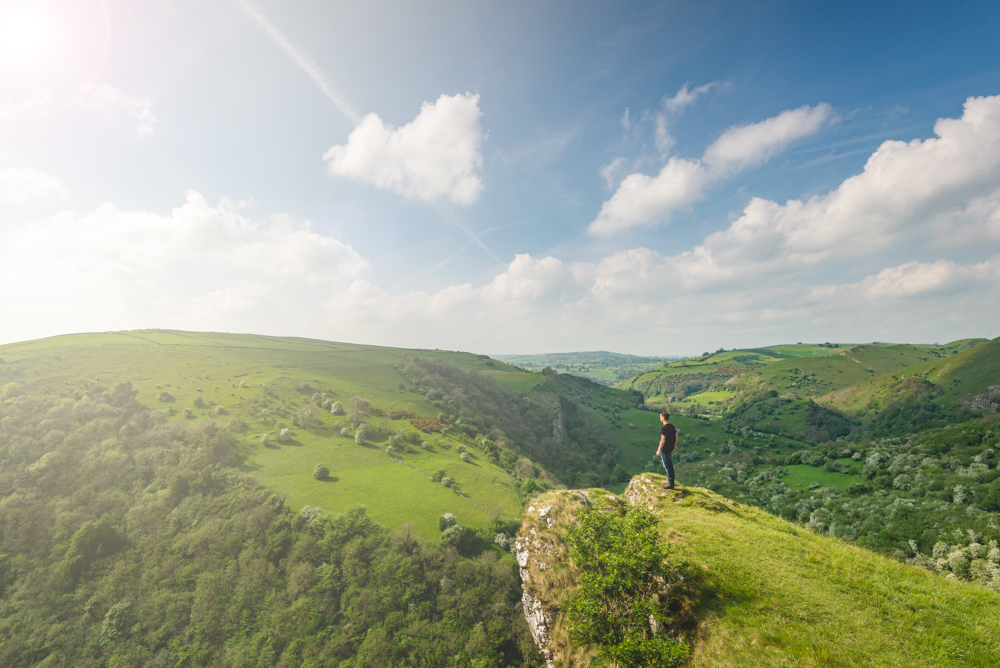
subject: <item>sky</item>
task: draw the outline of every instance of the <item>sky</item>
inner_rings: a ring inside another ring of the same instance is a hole
[[[508,354],[605,350],[646,355],[696,355],[706,351],[800,342],[938,342],[1000,335],[1000,8],[997,2],[473,2],[309,2],[300,0],[0,0],[0,344],[70,333],[153,328],[257,333],[393,346]]]

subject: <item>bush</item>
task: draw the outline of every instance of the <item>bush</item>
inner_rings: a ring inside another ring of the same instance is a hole
[[[357,429],[355,436],[355,440],[357,444],[362,445],[366,443],[366,425],[362,423]]]
[[[324,480],[328,477],[330,472],[328,467],[322,464],[318,464],[315,468],[313,472],[313,477],[318,480]]]
[[[198,408],[202,409],[206,407],[206,403],[202,396],[196,396],[193,402],[193,405]]]
[[[216,406],[215,410],[215,414],[218,415],[223,415],[227,414],[227,413],[226,409],[222,406]]]
[[[439,531],[443,532],[450,527],[455,525],[457,522],[455,515],[449,512],[439,517]]]
[[[292,436],[291,432],[288,428],[284,428],[279,431],[278,438],[279,442],[286,443],[292,440]]]
[[[341,402],[334,401],[330,406],[330,412],[334,415],[344,415],[344,410]]]
[[[447,476],[444,476],[440,481],[444,486],[449,487],[449,488],[453,486],[454,482],[452,478]]]
[[[350,432],[348,428],[344,427],[340,429],[340,434],[345,437],[350,436]]]
[[[431,477],[433,482],[441,482],[445,475],[445,471],[441,470],[437,470]]]
[[[185,408],[183,412],[183,414],[185,418],[190,419],[194,418],[194,416],[193,411],[189,408]]]
[[[168,403],[175,400],[172,394],[166,391],[162,391],[158,396],[158,401]]]
[[[456,524],[447,528],[442,534],[441,540],[443,545],[455,548],[461,553],[468,550],[471,546],[475,538],[475,532],[469,528]]]
[[[652,631],[650,621],[654,619],[658,628],[668,627],[675,621],[670,615],[670,598],[677,596],[682,584],[694,585],[695,572],[671,557],[668,544],[659,540],[658,521],[654,514],[642,507],[616,504],[582,510],[578,516],[579,525],[568,527],[566,540],[573,565],[580,571],[576,591],[570,594],[563,607],[570,619],[570,633],[575,643],[595,648],[600,659],[626,668],[667,667],[680,665],[689,655],[689,647],[678,640]]]
[[[465,462],[469,462],[471,461],[471,457],[468,452],[463,452],[460,454],[460,458]]]
[[[266,446],[270,444],[270,438],[269,434],[266,433],[261,436],[260,441],[261,445],[262,445]]]

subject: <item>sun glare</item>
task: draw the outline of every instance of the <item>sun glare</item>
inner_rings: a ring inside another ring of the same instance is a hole
[[[0,47],[7,56],[32,57],[42,54],[49,48],[53,41],[54,31],[52,23],[48,16],[37,8],[30,5],[16,5],[7,7],[0,15]]]

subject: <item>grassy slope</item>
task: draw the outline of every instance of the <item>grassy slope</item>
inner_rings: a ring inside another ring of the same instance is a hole
[[[798,666],[803,667],[870,666],[889,667],[995,666],[1000,647],[1000,594],[946,579],[877,555],[846,542],[812,533],[757,509],[735,504],[704,489],[684,488],[677,495],[658,489],[662,476],[644,475],[645,496],[662,520],[663,533],[681,557],[706,574],[694,612],[697,625],[693,632],[693,655],[687,668]],[[553,503],[550,515],[565,521],[573,495],[554,493],[537,499],[523,518],[522,532],[534,531],[559,541],[558,525],[550,529],[536,517],[538,509]],[[536,588],[543,591],[549,581],[556,587],[545,600],[557,603],[570,578],[565,566],[531,573]]]
[[[963,349],[960,344],[976,340],[965,340],[939,347],[940,350],[955,350],[952,354],[936,356],[941,358],[923,363],[838,391],[834,391],[821,398],[821,402],[830,404],[842,410],[853,412],[878,402],[885,403],[892,398],[893,391],[891,387],[906,376],[919,377],[939,387],[943,394],[936,400],[949,404],[969,394],[981,392],[991,385],[1000,383],[1000,338]]]
[[[809,359],[780,360],[761,369],[744,374],[740,384],[760,384],[778,391],[783,397],[804,398],[818,396],[923,362],[927,360],[927,351],[914,346],[904,345],[888,347],[862,345],[840,350],[837,354],[824,357]]]
[[[79,391],[82,377],[110,387],[129,380],[139,392],[138,399],[153,410],[167,407],[156,399],[162,389],[172,393],[178,421],[185,406],[194,409],[196,423],[215,420],[214,405],[223,406],[228,413],[217,419],[224,425],[232,417],[250,425],[241,437],[251,449],[250,465],[264,485],[285,495],[293,510],[308,505],[339,512],[357,503],[365,504],[374,519],[391,527],[411,521],[420,535],[437,536],[437,516],[453,511],[461,523],[478,529],[490,520],[486,512],[411,468],[394,461],[375,444],[363,447],[333,431],[332,423],[341,419],[322,411],[320,427],[309,430],[293,428],[294,441],[265,448],[257,444],[262,433],[275,432],[273,419],[255,419],[265,398],[274,408],[292,416],[312,394],[296,392],[295,382],[304,382],[346,404],[352,395],[361,394],[386,412],[415,404],[418,416],[435,417],[439,411],[417,393],[398,389],[401,378],[392,365],[408,356],[442,357],[463,370],[487,370],[502,382],[508,376],[525,385],[533,385],[538,375],[515,371],[500,361],[488,367],[486,358],[466,353],[397,349],[299,339],[250,335],[151,331],[71,335],[0,347],[0,384],[15,380],[55,392]],[[435,445],[429,453],[415,447],[401,459],[429,473],[443,469],[458,482],[461,491],[484,508],[516,516],[522,506],[508,474],[480,458],[468,464],[459,459],[454,440],[437,435],[425,438]],[[319,462],[332,469],[329,482],[317,482],[311,472]],[[391,428],[413,430],[407,421],[390,421]],[[199,395],[210,407],[195,410],[194,401]],[[267,396],[261,384],[266,384],[275,396]]]

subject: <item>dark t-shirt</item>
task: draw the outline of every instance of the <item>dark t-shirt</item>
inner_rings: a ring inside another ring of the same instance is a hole
[[[676,440],[676,429],[673,424],[668,423],[661,426],[661,435],[665,437],[663,452],[669,453],[674,451]]]

